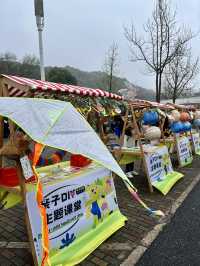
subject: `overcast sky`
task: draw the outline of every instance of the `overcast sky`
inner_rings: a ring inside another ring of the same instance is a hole
[[[135,24],[137,29],[141,32],[143,24],[151,14],[153,6],[153,0],[44,0],[45,16],[44,42],[45,54],[45,64],[61,66],[69,65],[86,71],[101,70],[106,52],[113,41],[117,42],[119,46],[120,58],[120,75],[127,78],[136,84],[149,88],[153,88],[153,78],[148,74],[143,65],[129,62],[129,53],[127,41],[124,37],[123,25],[128,25],[132,20]],[[33,0],[2,0],[0,10],[0,53],[7,51],[11,51],[21,58],[26,54],[33,54],[38,55],[38,41],[34,13]],[[200,29],[200,0],[172,0],[173,5],[176,6],[178,13],[178,21],[190,26],[194,32]],[[199,56],[200,52],[200,35],[192,43],[194,54]],[[196,83],[200,88],[200,82]]]

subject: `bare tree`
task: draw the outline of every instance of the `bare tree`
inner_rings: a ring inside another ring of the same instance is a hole
[[[106,55],[105,62],[104,61],[103,71],[104,71],[106,75],[105,80],[106,86],[110,93],[111,92],[113,91],[114,75],[118,74],[119,70],[118,68],[119,66],[119,56],[118,47],[117,43],[113,42],[113,43],[110,47]]]
[[[193,81],[199,71],[199,60],[198,56],[194,61],[192,58],[191,52],[191,48],[187,49],[186,47],[183,51],[182,55],[176,56],[171,62],[168,66],[165,72],[165,88],[164,93],[165,97],[170,98],[172,98],[174,104],[176,100],[176,99],[182,95],[186,95],[191,94],[191,91],[193,87]]]
[[[184,35],[184,39],[179,36],[181,36],[182,28],[177,26],[176,17],[176,12],[172,12],[170,5],[169,0],[156,0],[155,7],[152,14],[152,18],[148,20],[144,27],[144,31],[147,38],[141,37],[137,34],[133,22],[130,28],[125,27],[125,36],[129,42],[131,55],[131,61],[135,62],[138,61],[143,61],[147,66],[149,71],[155,75],[156,100],[160,102],[162,87],[162,80],[164,71],[166,67],[173,59],[178,53],[180,49],[180,47],[190,40],[192,38],[192,34],[190,30]]]

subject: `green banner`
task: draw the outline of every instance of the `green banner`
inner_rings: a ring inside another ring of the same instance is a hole
[[[165,195],[167,194],[172,187],[179,179],[183,177],[183,174],[174,171],[171,162],[167,146],[161,145],[163,146],[155,146],[149,147],[149,148],[144,146],[145,155],[145,159],[147,166],[148,171],[148,175],[152,185]]]
[[[164,177],[166,178],[162,180],[159,180],[155,181],[152,185],[165,195],[169,192],[176,182],[182,178],[183,176],[183,174],[174,171],[174,172],[171,173]]]
[[[94,229],[89,231],[68,247],[59,250],[52,250],[50,254],[50,258],[51,264],[52,266],[56,266],[60,265],[65,266],[69,266],[76,265],[82,261],[110,236],[119,229],[124,226],[124,224],[127,219],[121,214],[119,210],[117,210]]]

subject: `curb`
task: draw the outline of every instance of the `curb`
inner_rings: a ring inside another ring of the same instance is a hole
[[[192,182],[189,186],[179,197],[174,203],[170,209],[166,214],[167,222],[162,222],[162,218],[161,217],[160,223],[155,226],[154,227],[141,241],[140,245],[137,246],[131,253],[125,261],[120,264],[122,266],[134,266],[139,260],[151,244],[157,237],[159,234],[163,229],[170,221],[170,220],[184,201],[189,194],[197,184],[200,180],[200,175],[198,175]]]

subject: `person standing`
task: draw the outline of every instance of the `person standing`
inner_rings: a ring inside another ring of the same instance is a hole
[[[124,140],[124,145],[122,145],[126,148],[131,148],[135,147],[136,143],[135,136],[135,130],[133,128],[129,126],[125,131]],[[126,169],[125,169],[127,176],[127,177],[131,178],[135,175],[138,175],[138,173],[134,171],[134,162],[133,162],[126,164]]]

